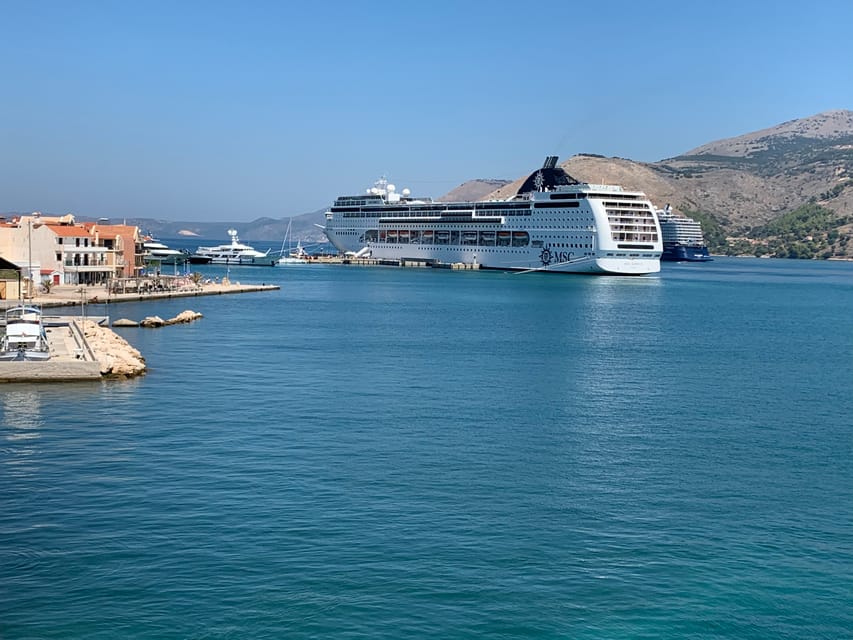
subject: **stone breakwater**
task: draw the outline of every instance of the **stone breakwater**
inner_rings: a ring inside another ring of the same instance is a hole
[[[145,360],[141,353],[115,332],[92,321],[82,321],[80,324],[86,341],[100,367],[101,374],[105,376],[133,377],[145,373],[146,369]],[[191,322],[202,317],[201,313],[189,310],[185,310],[173,318],[165,320],[157,316],[150,316],[137,323],[129,320],[117,320],[113,326],[125,326],[158,327]]]
[[[122,327],[139,327],[154,328],[178,324],[182,324],[192,322],[203,317],[201,313],[190,310],[186,310],[172,318],[165,320],[158,316],[149,316],[138,322],[128,319],[123,318],[113,322],[111,326]]]
[[[92,321],[87,320],[79,323],[86,341],[99,364],[101,375],[107,376],[131,377],[143,374],[146,369],[145,360],[141,353],[120,336],[107,327],[103,327]]]

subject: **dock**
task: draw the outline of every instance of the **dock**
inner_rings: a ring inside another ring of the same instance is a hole
[[[59,382],[89,380],[98,380],[102,378],[101,365],[76,320],[54,317],[54,321],[45,329],[52,358],[43,362],[16,361],[8,362],[0,362],[0,382],[37,382],[54,381]]]
[[[52,287],[49,293],[41,293],[26,301],[43,308],[77,306],[84,304],[96,304],[147,301],[162,299],[181,298],[242,293],[263,292],[279,290],[281,286],[270,284],[244,284],[228,282],[205,283],[194,286],[173,286],[167,279],[162,284],[149,287],[139,287],[114,289],[101,286],[58,285]],[[15,306],[19,301],[11,300],[1,300],[0,307]]]

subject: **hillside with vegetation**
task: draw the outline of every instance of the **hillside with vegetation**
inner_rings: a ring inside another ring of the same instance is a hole
[[[711,251],[719,254],[811,258],[853,258],[853,142],[853,111],[830,111],[803,119],[795,120],[764,130],[704,145],[679,156],[653,163],[643,163],[591,154],[579,154],[560,164],[571,175],[586,182],[619,184],[626,188],[644,191],[658,207],[670,203],[676,212],[700,220]],[[491,193],[488,198],[505,197],[516,190],[523,181],[523,177]]]

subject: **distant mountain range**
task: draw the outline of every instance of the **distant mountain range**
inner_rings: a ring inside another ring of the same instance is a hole
[[[619,184],[627,189],[644,191],[657,206],[672,205],[676,212],[700,219],[713,252],[800,257],[853,257],[853,156],[853,110],[833,110],[743,135],[706,144],[675,157],[651,163],[581,153],[560,164],[574,178],[593,183]],[[249,222],[184,222],[145,218],[129,219],[114,218],[110,221],[130,223],[159,238],[196,237],[200,239],[227,241],[227,228],[236,228],[243,242],[284,238],[289,219],[260,218]],[[513,180],[478,179],[465,182],[438,200],[459,201],[504,198],[514,195],[526,176]],[[293,217],[292,236],[305,242],[325,241],[322,229],[324,209]]]
[[[111,219],[115,223],[119,222],[140,227],[141,231],[160,239],[187,237],[194,237],[207,242],[214,241],[218,244],[229,242],[228,229],[236,229],[241,242],[249,243],[261,240],[280,240],[284,238],[290,218],[275,219],[264,217],[248,222],[197,222],[175,221],[146,218],[133,218]],[[293,217],[291,234],[295,241],[310,242],[325,242],[326,238],[321,229],[314,225],[324,223],[325,208],[317,211]]]

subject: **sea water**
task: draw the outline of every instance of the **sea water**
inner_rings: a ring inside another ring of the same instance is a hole
[[[669,264],[657,276],[630,278],[315,265],[279,268],[194,267],[208,277],[281,285],[273,292],[116,304],[86,311],[135,320],[193,309],[205,317],[189,325],[118,331],[145,356],[150,370],[142,378],[82,384],[6,384],[0,393],[0,638],[834,638],[851,637],[853,606],[853,263],[720,259],[708,264]]]

